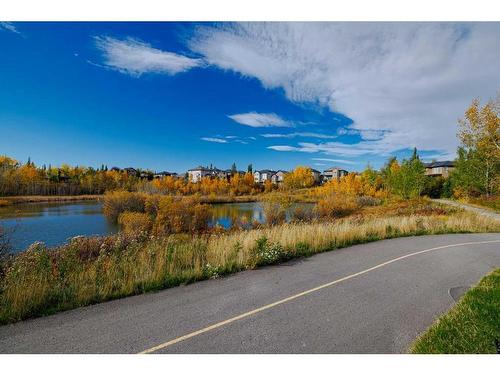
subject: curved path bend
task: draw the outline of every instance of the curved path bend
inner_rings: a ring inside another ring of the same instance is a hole
[[[455,303],[456,299],[485,275],[500,265],[500,233],[485,234],[464,234],[412,237],[380,241],[333,251],[277,265],[238,273],[231,276],[90,306],[54,315],[0,327],[0,352],[7,353],[306,353],[405,353],[412,341]]]
[[[493,218],[494,219],[500,220],[500,214],[495,212],[492,210],[485,208],[481,208],[481,207],[468,204],[448,199],[433,199],[435,202],[456,207],[464,209],[464,210],[474,212],[481,215]]]

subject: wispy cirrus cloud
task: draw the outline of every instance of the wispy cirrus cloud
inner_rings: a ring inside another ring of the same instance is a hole
[[[96,47],[101,51],[103,59],[102,64],[106,67],[137,78],[143,74],[150,73],[173,75],[179,73],[187,71],[193,68],[204,66],[203,59],[192,58],[179,54],[154,48],[149,44],[134,38],[118,39],[107,36],[96,36],[94,39]]]
[[[421,150],[455,153],[457,142],[455,135],[458,121],[473,98],[479,97],[483,100],[493,97],[500,86],[500,77],[497,66],[500,59],[500,23],[341,23],[334,22],[318,23],[267,23],[259,22],[210,25],[198,28],[189,44],[191,50],[203,56],[207,63],[249,77],[257,78],[265,89],[281,89],[290,101],[328,108],[332,112],[341,113],[354,121],[346,132],[358,132],[363,142],[355,145],[329,144],[279,146],[280,149],[347,154],[372,154],[380,151],[391,152],[416,146]]]
[[[335,135],[324,134],[320,133],[308,132],[296,132],[292,133],[282,134],[273,133],[261,134],[262,137],[267,138],[292,138],[299,137],[310,138],[331,139],[337,138],[337,136]]]
[[[222,138],[210,137],[202,137],[201,140],[209,142],[220,143],[227,143],[227,140]]]
[[[387,143],[383,140],[378,140],[376,141],[363,141],[356,143],[350,144],[339,142],[327,142],[321,143],[299,142],[296,146],[286,145],[276,145],[270,146],[267,148],[279,151],[299,152],[310,153],[320,153],[328,155],[337,155],[350,157],[365,156],[369,155],[388,156],[393,150],[392,145]]]
[[[17,34],[21,34],[20,32],[12,22],[0,22],[0,29],[1,29],[12,32]]]
[[[332,162],[346,164],[358,164],[355,162],[350,160],[342,159],[321,158],[312,158],[312,160],[330,162]]]
[[[208,137],[203,137],[199,139],[209,142],[220,143],[234,143],[247,144],[251,141],[256,140],[256,138],[254,137],[244,137],[233,135],[214,135],[216,136]]]
[[[264,113],[251,112],[247,113],[228,115],[232,120],[240,124],[252,127],[291,127],[292,123],[283,119],[275,113]]]

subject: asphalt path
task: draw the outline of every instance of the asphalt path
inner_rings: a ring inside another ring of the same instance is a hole
[[[406,353],[412,341],[455,303],[466,290],[495,268],[500,266],[500,233],[407,237],[354,246],[255,270],[244,271],[224,278],[205,281],[152,293],[112,301],[0,327],[0,352],[7,353],[302,353]]]

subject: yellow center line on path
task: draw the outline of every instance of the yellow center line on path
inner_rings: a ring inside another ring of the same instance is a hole
[[[149,354],[202,334],[245,318],[266,310],[320,290],[367,273],[396,262],[407,258],[426,253],[442,249],[461,246],[472,245],[496,243],[500,243],[500,240],[492,240],[490,241],[470,242],[455,244],[445,245],[419,251],[395,258],[364,270],[321,285],[313,288],[263,306],[246,312],[228,319],[206,327],[176,338],[143,351],[137,354]]]

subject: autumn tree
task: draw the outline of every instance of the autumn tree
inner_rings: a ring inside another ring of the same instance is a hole
[[[458,152],[458,157],[455,170],[453,171],[452,176],[455,194],[462,195],[468,195],[475,192],[490,195],[498,192],[500,181],[500,96],[494,101],[490,100],[486,105],[481,106],[479,99],[475,99],[465,113],[464,118],[459,121],[459,128],[458,137],[461,143]]]
[[[314,182],[314,177],[311,169],[307,167],[302,166],[298,166],[291,172],[286,174],[284,178],[284,186],[290,189],[307,188],[313,186],[315,181]]]

